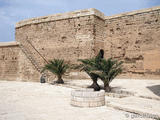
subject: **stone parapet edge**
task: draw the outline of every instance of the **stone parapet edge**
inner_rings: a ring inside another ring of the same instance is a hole
[[[160,10],[160,6],[156,6],[156,7],[149,8],[140,10],[132,11],[133,12],[128,12],[120,14],[118,14],[111,16],[105,16],[105,20],[107,20],[121,17],[134,15],[138,14],[147,13],[153,11],[155,11]]]
[[[71,12],[57,14],[46,16],[34,18],[26,20],[21,21],[15,24],[17,25],[15,27],[17,28],[22,27],[26,25],[36,24],[40,23],[53,21],[65,19],[80,17],[86,16],[93,15],[100,17],[101,19],[105,19],[105,15],[101,12],[96,9],[92,8],[89,9],[79,10]]]
[[[0,47],[6,47],[15,46],[19,46],[19,43],[17,42],[0,42]]]

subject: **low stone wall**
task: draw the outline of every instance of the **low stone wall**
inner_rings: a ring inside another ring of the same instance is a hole
[[[16,42],[1,42],[0,45],[0,79],[3,80],[17,80],[17,79],[19,75],[19,66],[18,68],[19,62],[19,55],[20,51],[19,48],[19,44]]]
[[[0,42],[0,80],[9,80],[14,81],[12,80],[21,81],[38,81],[39,83],[40,75],[33,65],[26,56],[21,50],[19,46],[21,44],[17,42]]]
[[[71,93],[71,105],[79,107],[97,107],[105,105],[105,94],[104,90],[98,91],[93,91],[93,89],[84,89],[80,90],[73,90]]]

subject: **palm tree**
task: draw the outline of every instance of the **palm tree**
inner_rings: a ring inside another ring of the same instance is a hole
[[[62,78],[62,76],[66,73],[69,68],[69,65],[64,63],[64,60],[59,59],[55,59],[51,61],[49,61],[49,63],[45,65],[42,71],[43,72],[46,70],[48,70],[57,76],[58,80],[57,79],[56,83],[63,84],[64,82]]]
[[[88,87],[90,88],[94,88],[95,91],[99,91],[100,89],[100,87],[97,82],[99,76],[95,73],[93,72],[97,69],[96,66],[95,58],[91,58],[89,59],[81,59],[77,60],[79,61],[83,64],[78,65],[78,68],[80,68],[80,71],[83,71],[87,73],[90,77],[93,82],[91,86]]]
[[[97,56],[93,58],[85,59],[81,59],[77,60],[79,61],[83,64],[78,65],[78,66],[77,68],[81,70],[79,71],[85,71],[90,77],[93,82],[91,86],[88,87],[90,88],[94,88],[95,91],[99,91],[100,89],[100,87],[97,82],[99,77],[100,76],[96,73],[98,70],[99,68],[100,70],[99,65],[101,62],[101,61],[103,58],[104,53],[103,50],[100,50]]]
[[[117,60],[113,60],[112,58],[108,58],[110,59],[105,60],[107,59],[102,59],[100,64],[99,65],[99,71],[101,71],[96,74],[98,74],[100,79],[102,80],[104,84],[104,88],[106,92],[109,92],[111,89],[109,85],[112,80],[118,75],[122,72],[122,63],[123,63],[122,61],[118,62]]]

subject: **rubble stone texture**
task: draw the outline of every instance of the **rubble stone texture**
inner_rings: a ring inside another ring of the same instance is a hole
[[[105,54],[105,58],[112,57],[124,61],[124,69],[123,74],[118,77],[135,78],[160,78],[160,11],[160,7],[156,7],[147,9],[111,16],[106,16],[98,10],[94,9],[89,9],[60,14],[58,14],[42,17],[21,21],[16,24],[16,34],[15,32],[16,41],[15,45],[8,43],[10,45],[4,44],[0,45],[0,57],[1,55],[0,64],[1,68],[0,73],[0,79],[14,79],[26,81],[38,81],[40,77],[40,70],[46,63],[45,59],[48,61],[56,58],[63,59],[69,62],[73,63],[77,63],[77,59],[83,59],[92,57],[96,55],[100,49],[103,49]],[[72,71],[70,74],[70,77],[87,78],[86,74],[80,73],[76,71]],[[18,58],[15,60],[9,60],[14,57]],[[14,69],[10,76],[11,69],[10,68]]]
[[[8,43],[1,43],[0,48],[0,79],[3,80],[14,80],[12,79],[19,81],[29,81],[27,80],[37,81],[36,77],[37,78],[39,78],[40,74],[34,67],[32,64],[27,58],[21,50],[18,43],[14,42],[10,42]]]

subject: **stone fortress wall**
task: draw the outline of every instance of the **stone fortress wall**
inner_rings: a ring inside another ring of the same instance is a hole
[[[28,60],[26,56],[22,51],[19,46],[19,43],[15,42],[8,42],[6,43],[1,43],[0,46],[0,79],[3,80],[9,80],[26,81],[30,80],[33,81],[37,81],[40,75],[40,74],[34,67],[30,61],[31,60]]]
[[[19,55],[20,50],[18,46],[19,45],[14,42],[10,42],[8,43],[1,43],[0,46],[0,79],[6,80],[5,79],[9,80],[16,79],[17,79],[18,74],[16,73],[18,73],[18,69]]]
[[[35,81],[39,81],[41,68],[48,62],[45,62],[54,58],[59,58],[64,59],[73,63],[77,63],[77,59],[82,59],[92,57],[96,55],[100,49],[103,49],[105,54],[105,58],[111,57],[125,61],[124,62],[124,73],[118,77],[133,78],[160,78],[160,7],[153,7],[155,8],[146,9],[138,11],[112,16],[106,16],[102,13],[96,9],[92,9],[80,10],[68,13],[58,14],[42,17],[21,21],[16,24],[16,34],[15,32],[16,39],[16,43],[9,43],[4,45],[0,43],[0,58],[1,56],[0,63],[1,68],[0,75],[0,79],[12,80]],[[86,78],[86,75],[84,73],[80,73],[76,71],[72,71],[70,74],[70,77]]]
[[[111,57],[113,57],[119,59],[124,60],[125,76],[133,78],[138,77],[148,78],[159,77],[160,75],[160,7],[156,7],[148,9],[142,10],[141,10],[124,14],[117,15],[105,18],[105,38],[104,36],[105,44],[105,53]]]

